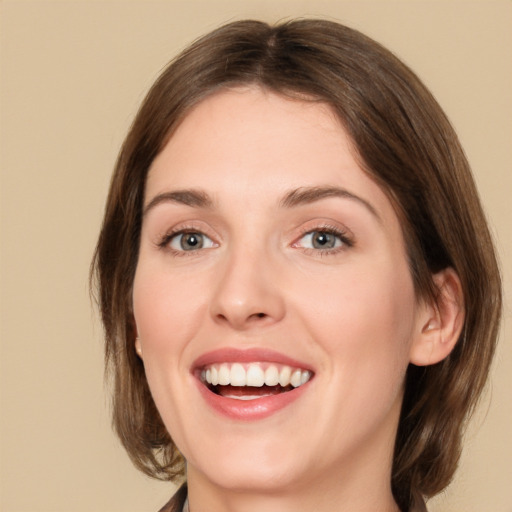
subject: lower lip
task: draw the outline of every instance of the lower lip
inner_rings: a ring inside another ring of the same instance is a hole
[[[198,380],[199,390],[207,404],[217,412],[231,419],[243,421],[254,421],[266,418],[276,413],[300,398],[307,388],[309,383],[304,384],[292,390],[275,395],[271,395],[251,400],[240,400],[221,396],[214,393],[207,388],[203,383]]]

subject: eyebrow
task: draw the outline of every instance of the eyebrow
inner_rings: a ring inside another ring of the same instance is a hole
[[[146,205],[143,211],[143,216],[147,215],[147,213],[158,205],[165,202],[170,202],[198,208],[211,208],[213,205],[213,201],[207,193],[200,190],[192,189],[187,189],[185,190],[181,190],[165,192],[157,195]]]
[[[327,198],[334,197],[349,199],[357,202],[366,208],[377,220],[381,221],[379,214],[372,204],[362,198],[343,188],[334,186],[319,186],[315,187],[301,187],[288,192],[280,202],[280,206],[284,208],[292,208],[322,200]],[[145,207],[143,211],[143,216],[147,215],[147,213],[161,203],[169,202],[197,208],[212,208],[214,203],[211,197],[204,191],[197,189],[186,189],[182,190],[170,191],[156,195]]]
[[[303,187],[293,190],[286,195],[281,202],[281,206],[289,208],[312,203],[326,198],[335,197],[344,198],[356,201],[367,209],[377,220],[381,220],[377,211],[373,205],[366,200],[341,187],[331,186],[321,186],[317,187]]]

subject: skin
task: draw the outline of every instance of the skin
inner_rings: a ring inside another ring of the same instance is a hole
[[[290,100],[254,87],[229,90],[210,96],[191,111],[152,164],[147,181],[139,259],[133,289],[134,314],[139,338],[136,348],[143,359],[150,388],[165,425],[187,460],[190,511],[373,511],[398,511],[390,490],[391,463],[406,370],[410,361],[425,365],[446,356],[452,345],[453,320],[461,316],[449,307],[436,309],[417,300],[409,270],[401,227],[391,203],[378,185],[359,167],[345,129],[326,105]],[[225,417],[206,405],[191,369],[196,358],[213,350],[230,347],[271,349],[310,365],[315,374],[298,400],[262,420],[241,421]],[[308,187],[339,187],[354,196],[331,195],[291,206],[281,204],[291,191]],[[337,239],[334,250],[313,247],[308,233],[336,229],[349,241]],[[210,205],[183,204],[164,194],[191,189],[209,195]],[[178,233],[182,228],[206,235],[202,249],[182,251]],[[438,279],[447,290],[457,290],[457,279],[448,273]]]

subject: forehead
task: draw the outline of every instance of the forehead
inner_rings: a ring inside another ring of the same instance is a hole
[[[381,189],[358,164],[352,142],[339,119],[327,104],[315,101],[290,99],[257,87],[244,87],[221,91],[210,96],[196,105],[184,119],[153,163],[149,172],[146,189],[146,205],[152,196],[173,189],[197,188],[206,189],[214,196],[235,195],[262,201],[276,194],[283,194],[291,189],[310,186],[342,186],[355,193],[372,198],[377,210],[390,206],[387,198]]]

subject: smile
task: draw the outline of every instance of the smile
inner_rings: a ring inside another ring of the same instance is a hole
[[[285,365],[272,364],[259,362],[245,363],[230,363],[212,364],[203,368],[201,372],[201,381],[206,384],[211,391],[223,397],[241,400],[254,400],[264,397],[286,392],[299,387],[309,381],[312,375],[310,371]]]
[[[200,356],[193,364],[192,371],[200,393],[208,407],[225,418],[238,421],[251,421],[264,419],[292,406],[310,388],[315,372],[304,363],[273,350],[256,348],[250,349],[223,348]]]

